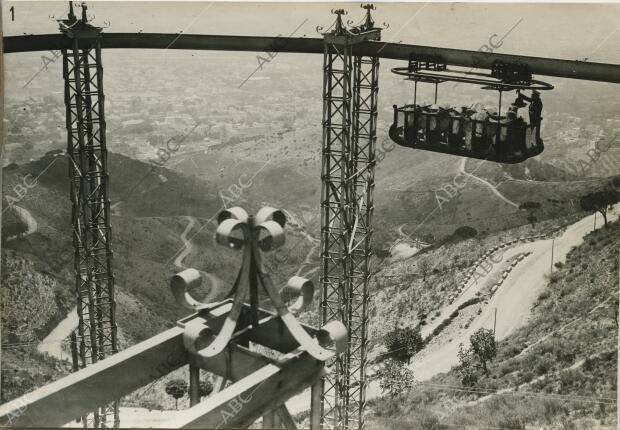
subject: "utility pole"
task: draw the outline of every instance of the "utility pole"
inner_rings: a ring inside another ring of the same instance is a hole
[[[554,244],[555,238],[552,239],[551,255],[551,259],[550,274],[553,272],[554,253]]]
[[[494,325],[493,332],[494,338],[495,340],[496,327],[497,311],[497,307],[495,307],[494,314]]]
[[[596,228],[596,218],[597,212],[594,212],[594,221],[593,232]]]

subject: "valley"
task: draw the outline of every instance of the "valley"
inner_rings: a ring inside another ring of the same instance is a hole
[[[600,213],[582,208],[582,197],[620,183],[619,90],[611,85],[570,82],[570,91],[553,91],[545,98],[544,153],[517,165],[507,165],[398,147],[386,135],[393,116],[392,103],[412,102],[409,86],[386,71],[398,63],[387,59],[380,79],[381,101],[378,115],[368,333],[368,429],[417,429],[486,428],[517,429],[611,429],[617,427],[617,345],[619,208],[609,209],[606,227]],[[264,255],[275,283],[281,288],[292,275],[309,277],[315,284],[315,302],[299,320],[319,325],[321,229],[321,128],[322,114],[320,58],[293,54],[268,65],[260,79],[248,80],[242,91],[237,87],[254,56],[218,52],[197,54],[203,60],[198,67],[187,52],[170,52],[170,61],[163,65],[147,54],[122,51],[106,53],[106,100],[109,155],[111,229],[120,348],[125,349],[174,325],[189,312],[176,304],[168,287],[172,274],[191,267],[201,272],[202,286],[192,293],[200,301],[213,303],[227,296],[239,270],[240,252],[215,243],[216,218],[221,209],[239,205],[251,213],[266,205],[287,211],[286,243],[280,251]],[[7,93],[7,137],[2,160],[2,297],[37,324],[26,324],[17,312],[3,315],[3,403],[72,372],[67,338],[77,325],[73,241],[62,92],[44,92],[57,83],[61,65],[53,63],[28,89]],[[121,399],[121,426],[156,426],[178,413],[164,386],[170,379],[189,377],[183,368]],[[402,367],[413,375],[414,384],[393,395],[386,390],[380,371],[392,361],[386,340],[395,329],[419,330],[424,343]],[[469,347],[471,336],[479,329],[492,329],[497,351],[486,372],[476,367],[474,385],[463,383],[459,349]],[[461,86],[444,96],[452,104],[495,103],[487,91]],[[7,59],[8,83],[20,81],[14,70],[33,68],[39,58],[27,55]],[[287,403],[301,427],[307,420],[308,392]],[[597,160],[587,157],[599,141],[610,144]],[[189,407],[187,395],[178,402],[181,409]],[[557,79],[557,89],[566,88],[568,80]],[[604,107],[592,100],[610,99]]]

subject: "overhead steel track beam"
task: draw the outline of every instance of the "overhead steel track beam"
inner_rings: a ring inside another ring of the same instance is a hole
[[[400,60],[408,60],[411,55],[440,57],[447,65],[490,69],[494,61],[527,64],[533,74],[546,76],[615,83],[620,83],[620,65],[567,60],[474,51],[373,41],[365,41],[356,46],[353,55]],[[101,43],[101,48],[132,49],[172,49],[271,52],[323,54],[323,38],[234,36],[220,35],[171,34],[151,33],[103,33]],[[61,34],[10,36],[4,37],[4,53],[10,53],[57,50],[70,48],[70,40]]]

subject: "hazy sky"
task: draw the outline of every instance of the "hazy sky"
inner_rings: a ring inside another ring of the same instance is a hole
[[[514,27],[496,52],[521,54],[614,63],[620,63],[620,4],[532,4],[444,3],[440,4],[418,3],[378,3],[373,15],[376,22],[390,24],[383,34],[383,41],[477,50],[495,33],[500,38]],[[90,14],[95,15],[95,24],[103,26],[105,21],[109,22],[108,32],[158,32],[173,33],[181,31],[200,34],[287,35],[305,21],[295,36],[318,37],[316,26],[330,27],[335,17],[329,13],[333,7],[345,8],[349,13],[346,18],[357,23],[363,18],[363,12],[358,3],[284,3],[132,2],[98,2],[88,2]],[[44,2],[4,1],[3,6],[3,31],[5,35],[54,33],[58,30],[54,18],[65,16],[68,10],[68,2],[48,1]],[[15,6],[15,21],[11,21],[10,6]]]

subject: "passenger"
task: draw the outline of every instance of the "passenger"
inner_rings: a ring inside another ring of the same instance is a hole
[[[511,126],[512,139],[513,143],[512,147],[516,155],[520,155],[524,158],[528,152],[526,140],[526,136],[527,124],[521,116],[517,116],[513,122]]]
[[[499,138],[502,157],[508,159],[513,158],[520,149],[516,150],[518,144],[515,133],[515,122],[517,118],[515,107],[511,106],[506,113],[506,117],[501,120]]]
[[[541,99],[540,94],[537,90],[533,90],[531,98],[524,95],[520,93],[520,90],[516,90],[520,98],[530,102],[528,111],[529,115],[530,125],[534,130],[535,128],[536,143],[539,144],[541,140],[540,137],[540,127],[542,118],[541,113],[542,115],[543,104]]]
[[[439,129],[440,135],[440,144],[447,145],[449,144],[449,137],[451,133],[451,129],[450,125],[451,121],[451,113],[454,109],[448,104],[446,103],[440,106],[438,114]]]
[[[406,127],[405,130],[405,140],[407,145],[414,145],[417,137],[416,117],[415,106],[410,105],[405,108]]]
[[[472,124],[472,139],[471,137],[472,147],[473,151],[479,154],[485,154],[488,148],[484,139],[485,133],[485,128],[488,118],[488,114],[485,112],[476,112],[471,116]]]
[[[450,117],[451,123],[450,132],[451,134],[449,138],[450,147],[454,149],[461,149],[463,145],[463,134],[464,126],[463,128],[466,113],[465,108],[461,108],[460,112],[453,108],[450,112]]]
[[[416,118],[417,136],[417,141],[425,143],[427,138],[427,127],[428,117],[426,114],[426,110],[428,106],[418,106],[416,110],[417,120]]]
[[[506,117],[502,118],[500,122],[499,139],[499,147],[504,148],[512,148],[512,134],[510,133],[513,121],[516,119],[516,112],[511,107],[507,112]]]
[[[505,147],[500,147],[498,138],[499,130],[498,123],[500,120],[497,110],[494,108],[487,108],[487,114],[488,116],[486,126],[486,147],[490,149],[494,149],[496,154],[501,154]]]
[[[465,107],[462,108],[463,116],[463,127],[464,145],[466,151],[471,152],[472,150],[472,126],[471,115],[474,113]]]
[[[526,106],[520,93],[520,90],[517,90],[517,96],[513,102],[510,107],[513,108],[514,106],[514,110],[517,111],[519,111],[517,110]]]
[[[439,111],[439,106],[436,104],[432,104],[434,105],[429,106],[427,110],[428,121],[427,140],[427,144],[438,145],[440,140],[440,133],[438,121]]]

